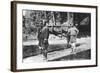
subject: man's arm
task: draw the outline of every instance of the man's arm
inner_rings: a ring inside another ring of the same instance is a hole
[[[70,29],[69,27],[67,34],[70,35]]]
[[[79,31],[76,27],[76,30],[75,30],[78,35]]]

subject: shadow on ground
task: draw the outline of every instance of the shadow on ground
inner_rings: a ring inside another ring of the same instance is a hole
[[[28,57],[37,55],[41,53],[41,50],[39,50],[38,45],[32,45],[28,46],[23,46],[23,58],[27,58]],[[58,44],[56,45],[49,45],[48,50],[47,48],[48,52],[50,52],[62,50],[67,48],[67,45],[65,44]]]
[[[91,50],[90,49],[88,50],[74,54],[68,55],[69,56],[60,57],[62,58],[51,60],[54,61],[62,61],[66,60],[64,61],[69,60],[77,60],[78,58],[78,60],[91,59]]]

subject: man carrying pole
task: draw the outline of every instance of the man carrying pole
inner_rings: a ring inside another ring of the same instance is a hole
[[[79,32],[80,31],[76,28],[77,24],[73,25],[71,25],[71,26],[68,30],[69,39],[69,43],[71,46],[72,51],[73,53],[76,47],[76,39]]]

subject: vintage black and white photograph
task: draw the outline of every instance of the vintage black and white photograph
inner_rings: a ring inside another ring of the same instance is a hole
[[[85,13],[67,12],[51,11],[35,10],[23,10],[23,45],[23,62],[41,62],[60,61],[77,60],[91,59],[91,14],[89,13]]]
[[[16,55],[16,57],[12,57],[12,62],[13,62],[15,66],[14,69],[19,70],[25,70],[32,69],[30,70],[41,69],[47,69],[68,68],[81,67],[96,66],[97,64],[97,35],[97,13],[96,11],[97,7],[95,6],[88,6],[76,5],[58,4],[42,3],[20,2],[15,2],[15,10],[12,17],[12,24],[13,34],[16,34],[12,36],[15,38],[15,42],[13,39],[12,45],[16,45],[12,47],[15,48],[16,46],[16,49],[12,49],[12,55]]]

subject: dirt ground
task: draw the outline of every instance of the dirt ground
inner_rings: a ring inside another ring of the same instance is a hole
[[[50,40],[49,38],[49,45],[50,43],[48,50],[48,61],[54,61],[69,60],[84,59],[90,59],[91,57],[91,38],[90,37],[86,37],[84,38],[78,38],[77,41],[76,48],[77,46],[76,52],[77,53],[73,55],[71,52],[71,49],[69,48],[67,48],[66,43],[67,45],[66,39],[62,38],[64,39],[54,39],[56,40],[52,39]],[[44,60],[42,59],[44,59],[42,54],[41,54],[39,49],[38,48],[38,44],[37,46],[38,42],[37,40],[34,41],[28,41],[23,43],[23,52],[24,50],[23,54],[23,58],[24,62],[43,62]]]

